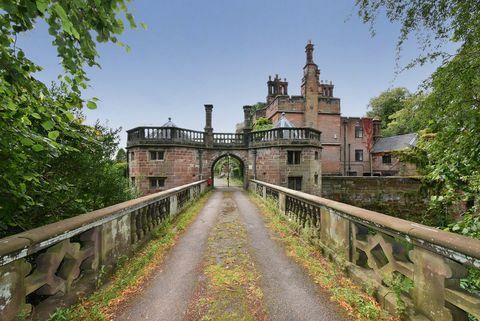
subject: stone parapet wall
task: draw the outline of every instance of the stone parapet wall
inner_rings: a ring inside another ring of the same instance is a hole
[[[196,200],[207,188],[207,181],[203,180],[94,211],[8,237],[0,240],[0,320],[15,320],[19,316],[33,315],[33,319],[45,319],[61,302],[72,303],[78,299],[78,295],[83,295],[93,290],[100,278],[113,269],[119,257],[129,255],[150,238],[152,232],[167,218],[176,215],[187,206],[188,202]],[[39,310],[46,314],[36,315]]]
[[[423,186],[420,177],[374,177],[324,176],[322,179],[322,196],[325,198],[376,211],[402,218],[417,221],[426,213],[428,207],[429,197],[429,192],[427,188]]]
[[[401,319],[420,321],[435,321],[468,320],[469,316],[480,318],[480,298],[477,294],[463,290],[460,286],[462,279],[466,278],[468,269],[480,269],[480,240],[440,230],[427,226],[297,191],[255,180],[250,180],[249,189],[264,199],[269,199],[278,206],[279,212],[308,230],[312,242],[320,246],[325,256],[346,266],[347,273],[357,283],[372,291],[380,304],[394,315],[402,311]],[[404,291],[398,292],[399,286],[403,286]],[[409,288],[405,290],[405,284],[410,284]]]

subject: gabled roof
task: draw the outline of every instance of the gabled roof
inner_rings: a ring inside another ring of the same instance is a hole
[[[395,136],[379,138],[375,143],[373,148],[372,153],[376,153],[396,151],[406,149],[416,145],[417,141],[417,133],[411,133],[409,134],[399,135]]]
[[[280,118],[274,126],[274,128],[288,127],[290,128],[295,127],[286,117],[284,112],[283,112]]]
[[[177,127],[171,120],[170,116],[168,119],[168,122],[167,122],[160,127]]]

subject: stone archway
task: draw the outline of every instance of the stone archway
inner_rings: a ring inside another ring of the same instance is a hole
[[[239,161],[241,167],[241,171],[243,175],[243,187],[247,189],[248,183],[249,172],[248,163],[248,151],[224,150],[216,150],[211,154],[209,158],[207,167],[209,170],[208,178],[211,179],[213,185],[214,179],[214,167],[217,162],[223,158],[229,156]]]

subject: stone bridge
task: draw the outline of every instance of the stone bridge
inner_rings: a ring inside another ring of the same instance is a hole
[[[312,241],[321,248],[324,256],[341,264],[350,278],[360,286],[369,288],[383,308],[394,314],[400,296],[405,307],[404,319],[437,321],[450,320],[466,320],[480,317],[480,296],[463,289],[460,284],[470,270],[480,269],[480,241],[411,222],[256,180],[249,180],[249,190],[277,207],[279,213],[308,231]],[[79,294],[93,290],[95,284],[113,269],[120,257],[134,253],[148,241],[156,229],[169,217],[177,216],[209,188],[205,179],[196,182],[139,198],[5,238],[0,240],[0,320],[13,320],[19,315],[33,315],[33,319],[46,319],[46,314],[63,302],[74,302]],[[198,269],[209,233],[213,233],[216,222],[235,215],[247,233],[264,290],[266,310],[271,320],[344,320],[342,313],[327,297],[320,296],[309,276],[287,256],[277,240],[269,236],[258,209],[241,189],[230,189],[228,195],[217,188],[195,221],[180,238],[164,264],[135,300],[127,308],[115,314],[114,320],[138,320],[143,319],[182,320],[198,279]],[[411,290],[400,292],[384,279],[390,275],[401,275],[412,282]],[[233,212],[225,212],[227,206]]]
[[[212,126],[212,105],[205,105],[206,119],[205,131],[197,131],[170,126],[160,127],[139,127],[128,130],[127,148],[130,180],[145,194],[156,192],[203,179],[213,179],[213,168],[216,162],[224,156],[229,155],[239,160],[242,166],[245,188],[249,179],[258,179],[283,186],[290,186],[315,195],[320,195],[321,188],[321,132],[311,128],[276,128],[269,130],[252,132],[250,120],[251,106],[244,106],[244,121],[245,127],[241,133],[214,133]]]

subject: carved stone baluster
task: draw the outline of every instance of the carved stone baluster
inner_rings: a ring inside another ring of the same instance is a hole
[[[414,278],[413,298],[416,310],[422,313],[431,320],[441,321],[460,320],[468,320],[467,315],[458,309],[451,310],[446,307],[446,297],[445,288],[448,280],[458,274],[465,274],[461,270],[461,266],[439,255],[419,247],[415,247],[410,253],[410,258],[414,264]]]

